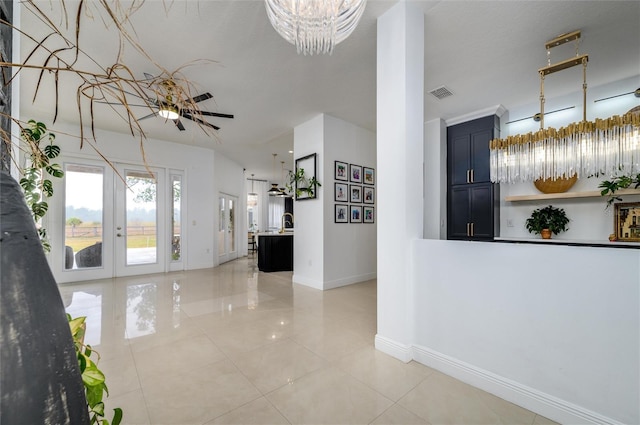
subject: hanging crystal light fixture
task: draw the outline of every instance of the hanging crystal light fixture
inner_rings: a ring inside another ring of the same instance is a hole
[[[550,49],[570,41],[580,40],[581,31],[575,31],[556,38],[546,43],[548,62],[547,66],[539,70],[540,78],[540,130],[534,133],[510,136],[504,139],[493,139],[490,144],[490,178],[492,182],[507,183],[514,183],[548,179],[555,180],[564,178],[605,175],[610,177],[622,174],[628,175],[640,173],[640,113],[630,111],[624,115],[590,121],[586,120],[586,69],[589,55],[579,55],[576,46],[576,56],[552,65],[550,59]],[[558,129],[544,127],[544,76],[578,65],[583,65],[583,120]]]
[[[265,0],[267,14],[272,25],[283,38],[296,46],[297,52],[306,55],[332,53],[335,46],[348,37],[356,27],[365,9],[366,0]]]

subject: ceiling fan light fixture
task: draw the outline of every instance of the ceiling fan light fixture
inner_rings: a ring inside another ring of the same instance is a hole
[[[286,40],[296,46],[298,54],[302,53],[306,55],[332,53],[334,47],[348,37],[356,27],[362,15],[366,5],[366,0],[264,0],[268,17],[275,30]]]
[[[158,111],[158,115],[163,118],[168,119],[174,120],[179,118],[179,114],[178,109],[175,105],[165,105],[160,107]]]

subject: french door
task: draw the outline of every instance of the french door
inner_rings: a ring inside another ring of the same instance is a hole
[[[55,277],[58,283],[161,272],[182,269],[180,212],[182,176],[180,172],[125,164],[113,164],[113,168],[102,163],[83,161],[65,163],[64,199],[60,208],[55,208],[65,217],[54,221],[66,223],[63,229],[56,229],[52,236],[53,247],[51,257]]]
[[[217,243],[218,247],[218,261],[220,264],[238,258],[238,254],[237,243],[238,239],[237,232],[237,222],[236,218],[238,203],[238,198],[227,194],[220,194],[218,201],[219,210],[218,239]]]
[[[166,187],[163,170],[125,165],[115,165],[119,175],[115,182],[116,191],[114,215],[115,235],[114,244],[115,276],[122,276],[152,273],[157,273],[165,271],[165,261],[166,249],[159,249],[166,246],[165,239],[165,226],[161,225],[166,222]]]

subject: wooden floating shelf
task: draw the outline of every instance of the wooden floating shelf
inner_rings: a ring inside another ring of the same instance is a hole
[[[547,194],[541,193],[543,194],[523,195],[509,196],[505,197],[505,201],[509,202],[530,201],[540,200],[561,199],[589,198],[594,197],[601,197],[606,200],[609,197],[602,197],[599,190],[593,190],[595,191],[573,192],[553,193]],[[640,195],[640,189],[624,189],[616,191],[616,196],[633,195]]]

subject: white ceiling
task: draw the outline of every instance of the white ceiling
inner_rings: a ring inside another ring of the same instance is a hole
[[[269,179],[273,176],[273,153],[278,153],[277,162],[285,159],[287,168],[292,167],[293,127],[320,113],[326,113],[374,131],[376,126],[376,19],[394,5],[397,1],[369,0],[364,16],[354,33],[329,56],[302,56],[270,27],[263,1],[147,0],[132,17],[133,35],[156,64],[171,72],[189,63],[181,72],[196,85],[196,93],[211,92],[215,98],[199,103],[202,110],[234,114],[236,119],[210,118],[210,122],[219,126],[218,140],[207,135],[194,123],[183,119],[186,130],[181,132],[171,123],[158,118],[141,121],[148,137],[216,149],[246,168],[248,176]],[[568,1],[416,1],[425,16],[425,120],[456,117],[502,103],[507,109],[537,101],[539,91],[538,69],[546,65],[545,42],[557,35],[580,29],[583,35],[579,53],[589,53],[588,82],[590,87],[637,75],[640,83],[640,1]],[[96,18],[86,20],[80,34],[80,46],[104,68],[114,64],[118,46],[115,30],[106,27]],[[22,78],[21,111],[23,117],[52,118],[52,84],[43,85],[36,102],[32,103],[37,72],[25,72]],[[62,77],[59,119],[76,122],[75,89],[79,81]],[[156,65],[129,46],[124,47],[123,61],[139,79],[144,73],[159,74]],[[128,126],[107,105],[97,105],[95,126],[120,132],[128,132]],[[558,95],[581,89],[574,76],[560,73],[547,93]],[[43,26],[35,23],[32,14],[23,12],[20,27],[31,35],[42,34]],[[444,85],[455,95],[439,101],[427,92]],[[52,17],[58,14],[50,9],[55,2],[41,0],[36,3]],[[552,49],[552,63],[567,58],[566,49],[557,53]],[[24,40],[21,47],[23,54],[31,50],[33,44]],[[76,1],[66,0],[67,8],[73,10]],[[140,108],[139,116],[147,115],[150,111]]]

